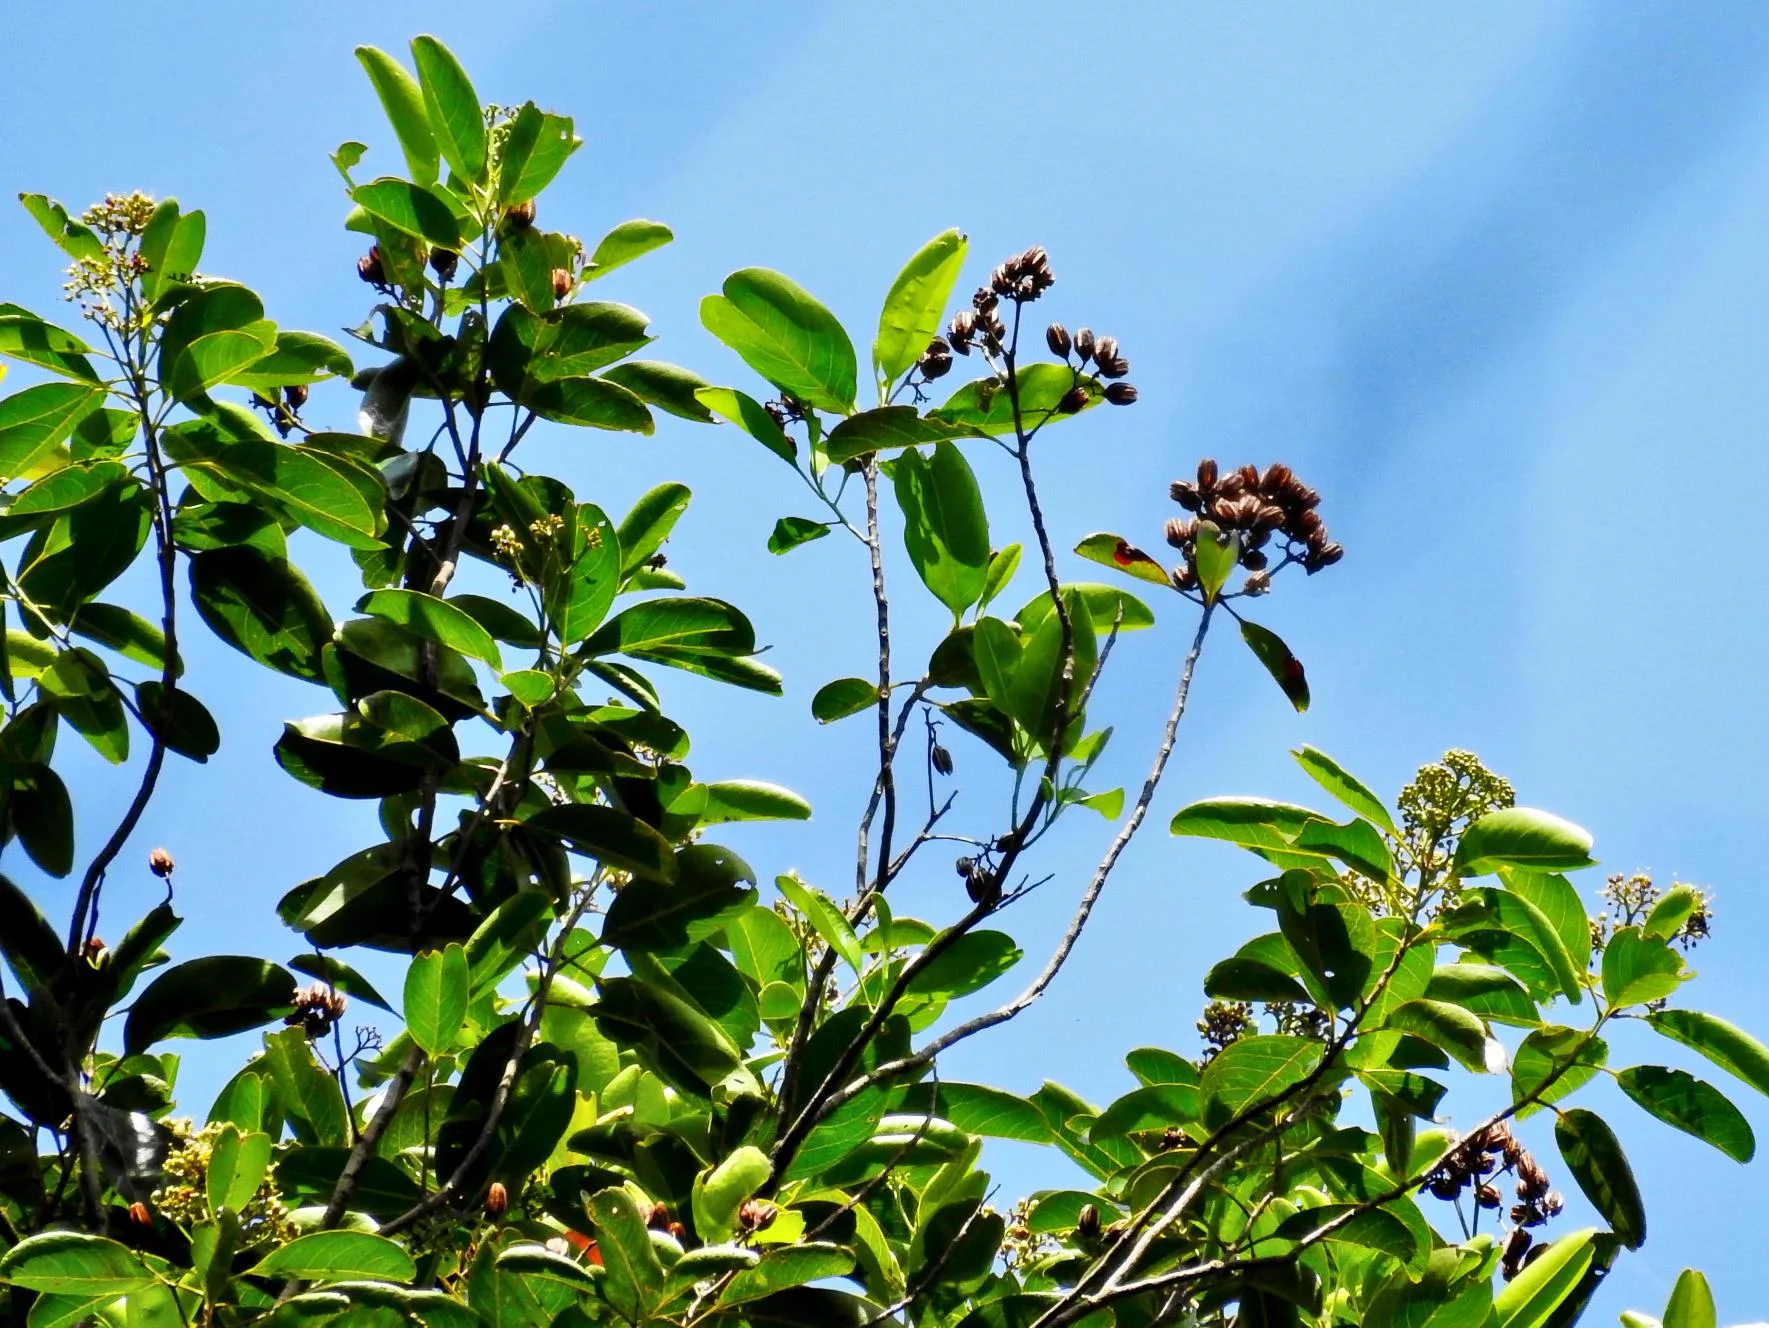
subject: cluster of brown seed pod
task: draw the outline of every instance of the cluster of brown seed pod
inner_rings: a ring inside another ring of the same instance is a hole
[[[1000,313],[1000,304],[1003,299],[1022,305],[1036,300],[1056,282],[1047,251],[1039,244],[1007,259],[992,271],[989,285],[978,289],[972,299],[972,309],[960,311],[951,321],[945,339],[949,352],[967,356],[979,342],[987,354],[996,355],[1003,351],[1008,334],[1007,326]]]
[[[345,997],[326,984],[317,982],[307,987],[296,990],[293,1001],[294,1009],[284,1020],[287,1025],[301,1027],[310,1040],[325,1036],[343,1015],[347,1004]]]
[[[1464,1139],[1425,1180],[1425,1188],[1437,1198],[1454,1202],[1465,1189],[1472,1189],[1477,1207],[1497,1212],[1504,1203],[1495,1177],[1509,1171],[1515,1178],[1515,1201],[1507,1213],[1513,1227],[1504,1244],[1502,1269],[1507,1280],[1515,1276],[1538,1253],[1528,1229],[1541,1226],[1562,1211],[1565,1199],[1553,1188],[1545,1170],[1515,1136],[1506,1122],[1500,1122]]]
[[[1240,536],[1240,564],[1253,574],[1247,589],[1259,594],[1268,582],[1263,579],[1271,562],[1267,549],[1275,535],[1282,539],[1284,560],[1300,563],[1310,575],[1336,563],[1344,556],[1342,545],[1332,542],[1318,512],[1320,493],[1303,482],[1284,463],[1273,463],[1263,471],[1250,464],[1224,473],[1213,458],[1200,461],[1195,480],[1175,480],[1169,490],[1173,500],[1196,517],[1169,519],[1165,529],[1166,542],[1186,555],[1187,565],[1179,575],[1183,586],[1195,582],[1195,547],[1201,521],[1209,521],[1220,531]]]

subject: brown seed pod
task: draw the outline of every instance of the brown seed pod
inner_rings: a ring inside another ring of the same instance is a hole
[[[495,1181],[490,1184],[486,1197],[485,1204],[486,1212],[495,1217],[500,1216],[506,1212],[509,1206],[509,1197],[507,1189],[502,1182]]]
[[[936,743],[930,750],[930,761],[935,771],[943,776],[950,776],[954,769],[954,763],[950,752],[942,746]]]
[[[1073,339],[1074,350],[1083,364],[1094,356],[1096,344],[1095,336],[1090,328],[1084,327],[1076,332]]]
[[[1047,327],[1046,334],[1047,345],[1052,354],[1064,359],[1070,355],[1073,343],[1068,330],[1060,323],[1052,323]]]
[[[1086,388],[1077,383],[1066,392],[1057,405],[1057,412],[1063,414],[1076,414],[1085,408],[1088,403],[1088,394]]]
[[[150,852],[148,860],[150,871],[157,877],[164,879],[169,878],[175,870],[175,864],[174,860],[168,851],[161,847],[157,847]]]
[[[504,220],[512,230],[522,230],[533,226],[537,213],[536,205],[533,199],[525,202],[513,205],[505,211]]]
[[[459,258],[458,253],[439,247],[430,249],[429,258],[429,265],[438,277],[445,282],[451,280],[456,272]]]
[[[1188,481],[1176,480],[1170,486],[1170,498],[1185,510],[1195,512],[1200,508],[1200,493],[1197,485]]]
[[[385,288],[386,284],[385,273],[380,252],[378,246],[372,246],[368,254],[358,260],[357,269],[360,280],[377,288]]]
[[[1098,1209],[1094,1204],[1088,1203],[1081,1208],[1077,1216],[1077,1232],[1082,1238],[1091,1240],[1099,1236],[1102,1226],[1101,1217]]]
[[[737,1216],[739,1229],[746,1235],[763,1230],[772,1225],[779,1213],[779,1206],[764,1200],[751,1199],[744,1202],[740,1208]]]
[[[148,1227],[152,1225],[153,1220],[151,1212],[145,1203],[138,1200],[130,1204],[128,1208],[128,1214],[132,1224],[139,1227]]]
[[[285,387],[284,392],[284,400],[288,408],[292,411],[298,412],[305,404],[309,397],[309,390],[307,386],[300,384],[292,384]]]
[[[1112,382],[1104,390],[1104,396],[1106,401],[1112,404],[1121,406],[1135,403],[1138,398],[1137,389],[1131,384],[1124,382]]]
[[[551,280],[553,293],[556,300],[563,300],[569,295],[575,284],[575,278],[568,268],[554,268],[551,273]]]

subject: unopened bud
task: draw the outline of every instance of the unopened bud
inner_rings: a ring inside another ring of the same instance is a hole
[[[565,268],[554,268],[551,274],[552,290],[556,300],[563,300],[569,295],[575,284],[575,280],[570,270]]]
[[[500,1216],[507,1211],[509,1204],[509,1197],[507,1189],[502,1182],[495,1181],[490,1184],[487,1194],[485,1204],[486,1211],[493,1216]]]
[[[1057,408],[1058,413],[1071,415],[1078,413],[1086,407],[1089,399],[1086,388],[1080,384],[1076,384],[1065,393],[1058,403]]]
[[[1069,332],[1061,323],[1053,323],[1048,326],[1046,333],[1047,344],[1052,354],[1066,360],[1071,353],[1072,341]]]
[[[504,220],[511,229],[518,230],[526,229],[532,226],[536,217],[536,204],[532,199],[512,206],[505,210]]]
[[[444,282],[451,280],[456,272],[459,256],[456,252],[437,247],[431,249],[429,256],[429,264],[437,276]]]
[[[1098,1208],[1091,1202],[1081,1208],[1077,1216],[1077,1233],[1085,1239],[1094,1239],[1100,1234],[1102,1223]]]
[[[1133,404],[1138,398],[1137,388],[1127,382],[1113,382],[1106,386],[1104,393],[1105,399],[1110,403],[1116,405],[1126,405]]]
[[[128,1210],[129,1217],[132,1224],[139,1227],[147,1227],[152,1225],[152,1215],[147,1205],[141,1201],[135,1201],[130,1204]]]
[[[150,869],[154,875],[162,879],[170,878],[175,869],[175,862],[169,852],[163,848],[157,847],[150,852],[148,861]]]

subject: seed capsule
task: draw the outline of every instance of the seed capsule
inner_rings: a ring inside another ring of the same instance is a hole
[[[1138,399],[1137,389],[1131,384],[1123,382],[1112,382],[1104,390],[1104,397],[1109,403],[1120,406],[1132,404]]]
[[[378,246],[373,246],[367,254],[358,260],[357,268],[360,279],[371,286],[382,288],[386,285],[384,268]]]
[[[554,268],[551,274],[551,280],[553,293],[556,300],[563,300],[569,295],[575,284],[575,279],[569,269],[563,268]]]
[[[537,211],[535,202],[531,200],[510,206],[504,214],[505,221],[511,229],[518,230],[526,229],[532,226],[535,220]]]
[[[1170,498],[1187,511],[1197,511],[1200,504],[1200,496],[1198,486],[1188,481],[1174,481],[1170,487]]]
[[[1046,334],[1047,345],[1053,355],[1067,360],[1072,348],[1072,340],[1066,328],[1060,323],[1052,323],[1047,327]]]
[[[930,751],[930,762],[935,771],[943,776],[950,776],[954,769],[954,763],[949,751],[939,744],[935,744]]]
[[[509,1204],[509,1196],[505,1185],[501,1182],[493,1181],[488,1190],[485,1203],[486,1211],[493,1216],[500,1216],[507,1211]]]
[[[163,848],[157,847],[149,853],[149,867],[153,874],[162,879],[170,878],[175,869],[175,863],[169,852]]]
[[[1084,363],[1093,357],[1095,350],[1095,337],[1091,329],[1084,327],[1075,332],[1073,342],[1074,350],[1080,360]]]
[[[1099,1209],[1089,1202],[1081,1208],[1077,1216],[1077,1233],[1085,1239],[1095,1239],[1100,1233],[1102,1224]]]
[[[141,1201],[135,1201],[128,1206],[128,1214],[132,1224],[139,1227],[147,1227],[152,1225],[152,1215],[146,1204]]]
[[[1088,403],[1088,393],[1083,385],[1077,384],[1070,389],[1060,400],[1057,407],[1058,412],[1064,414],[1075,414],[1084,409]]]
[[[455,252],[438,247],[430,249],[429,264],[437,276],[444,282],[451,280],[457,269],[459,255]]]
[[[309,397],[309,390],[307,386],[299,384],[292,384],[285,387],[284,392],[284,401],[290,410],[298,412],[305,404]]]

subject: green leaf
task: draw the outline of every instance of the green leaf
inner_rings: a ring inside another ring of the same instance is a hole
[[[735,425],[796,469],[797,455],[794,442],[755,399],[737,390],[719,387],[708,387],[695,391],[696,400],[713,414]]]
[[[340,1281],[357,1278],[409,1284],[416,1275],[415,1265],[404,1249],[393,1241],[368,1232],[339,1230],[308,1233],[281,1244],[247,1271],[249,1276],[305,1278],[320,1281]]]
[[[1106,792],[1091,794],[1076,799],[1075,805],[1086,807],[1096,812],[1109,821],[1116,821],[1122,812],[1125,798],[1124,789],[1118,788]]]
[[[179,285],[192,281],[206,241],[206,218],[201,210],[182,215],[175,199],[167,198],[160,202],[142,235],[138,252],[148,267],[142,278],[143,290],[150,300],[156,301]]]
[[[207,1196],[211,1214],[225,1208],[241,1213],[257,1192],[267,1172],[271,1158],[272,1140],[268,1134],[255,1131],[242,1132],[230,1124],[224,1127],[212,1145],[206,1179]]]
[[[1621,1071],[1617,1078],[1622,1090],[1639,1106],[1662,1121],[1709,1144],[1740,1162],[1749,1162],[1755,1154],[1754,1134],[1747,1119],[1731,1101],[1710,1085],[1681,1070],[1655,1066],[1638,1066]]]
[[[1587,970],[1592,946],[1589,919],[1576,889],[1562,874],[1502,868],[1500,875],[1508,890],[1531,904],[1559,939],[1568,959],[1568,967],[1576,974]]]
[[[1154,615],[1147,605],[1128,592],[1113,586],[1094,583],[1067,583],[1062,586],[1065,595],[1077,596],[1086,606],[1096,636],[1106,636],[1116,627],[1119,632],[1142,629],[1153,625]],[[1053,611],[1051,597],[1047,591],[1042,591],[1025,604],[1014,616],[1023,633],[1029,634],[1036,630]]]
[[[1458,844],[1454,866],[1463,877],[1485,875],[1505,866],[1547,871],[1573,870],[1594,864],[1589,854],[1594,842],[1588,832],[1552,814],[1534,809],[1513,807],[1489,813],[1468,826]]]
[[[163,668],[166,654],[164,634],[160,628],[122,607],[99,602],[91,602],[82,606],[69,626],[74,633],[112,650],[126,658],[156,669]],[[182,676],[182,662],[175,661],[174,676]]]
[[[570,118],[542,112],[530,101],[520,108],[511,121],[500,159],[498,192],[500,201],[506,207],[534,199],[551,183],[570,156],[582,146]]]
[[[623,387],[648,405],[680,418],[702,423],[712,423],[715,417],[697,395],[703,390],[710,390],[710,384],[688,369],[666,362],[634,360],[615,365],[603,375],[604,379]]]
[[[995,1087],[943,1081],[936,1083],[926,1082],[910,1086],[906,1091],[901,1106],[905,1112],[921,1115],[939,1115],[965,1134],[1049,1144],[1055,1138],[1051,1127],[1035,1106],[1024,1098]]]
[[[1404,1003],[1389,1013],[1387,1022],[1390,1027],[1414,1034],[1451,1055],[1465,1067],[1477,1073],[1488,1072],[1487,1048],[1489,1039],[1481,1019],[1460,1006],[1438,1000],[1418,999]]]
[[[632,1323],[643,1323],[664,1281],[664,1272],[636,1199],[625,1189],[610,1187],[588,1197],[583,1203],[594,1229],[604,1270],[603,1293],[616,1311]]]
[[[692,492],[684,485],[672,482],[656,486],[640,497],[622,520],[616,532],[621,554],[621,574],[623,579],[637,571],[660,549],[689,503]]]
[[[723,655],[749,655],[756,649],[753,628],[741,612],[726,602],[706,598],[674,597],[645,601],[628,608],[597,630],[584,644],[583,653],[593,655],[664,649]]]
[[[482,186],[486,182],[487,138],[481,103],[467,75],[451,52],[437,38],[426,35],[413,39],[411,45],[426,108],[427,120],[442,156],[460,179]]]
[[[494,986],[512,971],[523,958],[532,953],[552,919],[552,901],[548,890],[526,886],[516,891],[493,908],[467,940],[464,947],[464,958],[468,966],[469,991],[479,992]]]
[[[1225,1120],[1253,1105],[1272,1099],[1296,1087],[1318,1068],[1325,1050],[1319,1041],[1288,1035],[1263,1035],[1243,1038],[1231,1044],[1210,1061],[1202,1077],[1200,1090],[1215,1119]]]
[[[48,764],[33,763],[23,769],[13,771],[11,810],[14,830],[29,857],[45,873],[58,878],[67,876],[72,869],[74,848],[72,803],[65,783]]]
[[[717,1301],[720,1307],[738,1306],[816,1281],[843,1276],[854,1270],[855,1256],[839,1245],[820,1241],[809,1241],[768,1251],[756,1266],[742,1270],[726,1284]],[[752,1323],[781,1323],[781,1318],[753,1314],[745,1317]],[[821,1325],[836,1322],[830,1319],[801,1320],[792,1315],[785,1322]]]
[[[1714,1063],[1765,1095],[1769,1095],[1769,1049],[1747,1033],[1719,1017],[1698,1011],[1673,1009],[1655,1012],[1647,1015],[1647,1021],[1658,1033],[1692,1048]]]
[[[413,179],[424,186],[434,183],[438,178],[439,152],[428,122],[422,91],[409,73],[389,55],[371,46],[359,46],[355,53],[372,83],[398,139]]]
[[[531,833],[556,835],[576,850],[611,866],[649,876],[667,879],[673,875],[674,859],[670,845],[655,830],[628,813],[612,807],[580,803],[551,806],[528,818],[524,825]]]
[[[931,458],[913,449],[899,457],[893,477],[898,500],[904,516],[904,536],[910,560],[924,584],[958,618],[982,593],[990,557],[988,523],[976,477],[957,447],[948,442],[935,444]]]
[[[563,378],[530,386],[521,393],[519,402],[543,418],[566,424],[649,435],[654,432],[654,422],[643,402],[631,392],[606,379],[586,376]]]
[[[625,222],[617,226],[600,241],[591,255],[585,280],[594,280],[672,241],[674,237],[671,229],[663,223],[641,219]]]
[[[1579,1188],[1629,1249],[1639,1249],[1646,1238],[1646,1220],[1642,1200],[1626,1157],[1618,1139],[1602,1119],[1588,1110],[1573,1108],[1559,1113],[1555,1128],[1556,1143]]]
[[[778,555],[786,553],[804,544],[824,537],[830,533],[831,523],[796,517],[784,517],[777,520],[767,542],[768,552]]]
[[[293,957],[287,965],[293,970],[316,978],[352,999],[362,1001],[393,1014],[398,1013],[368,980],[360,972],[334,955],[309,953]]]
[[[55,975],[62,967],[66,955],[62,943],[54,928],[50,926],[30,897],[5,876],[0,876],[0,950],[29,994],[47,988]]]
[[[0,1257],[0,1280],[38,1293],[114,1297],[148,1289],[158,1280],[136,1253],[120,1243],[101,1236],[75,1232],[59,1231],[42,1233],[24,1239]]]
[[[810,922],[821,938],[836,951],[856,974],[864,971],[864,956],[859,940],[841,909],[820,891],[789,874],[776,876],[776,885],[791,905]]]
[[[979,435],[968,425],[956,425],[931,417],[920,416],[913,406],[887,405],[856,413],[838,423],[825,440],[825,454],[830,464],[840,464],[884,450],[918,446]]]
[[[434,1057],[452,1049],[466,1018],[472,986],[466,952],[460,944],[450,944],[445,949],[426,951],[415,956],[407,973],[402,1004],[408,1031],[413,1041],[427,1054]]]
[[[1326,820],[1320,814],[1301,807],[1253,797],[1233,797],[1206,800],[1191,804],[1176,813],[1170,827],[1172,834],[1219,839],[1258,851],[1291,852],[1293,838],[1308,824]]]
[[[446,202],[431,190],[396,177],[382,177],[351,190],[351,198],[369,214],[393,230],[422,240],[431,246],[451,252],[459,251],[462,243],[459,222]]]
[[[264,396],[275,398],[285,386],[313,384],[330,377],[351,377],[353,366],[347,354],[334,342],[312,333],[278,330],[274,350],[227,378],[229,384],[248,388]]]
[[[1577,1291],[1593,1257],[1594,1230],[1587,1229],[1561,1236],[1500,1291],[1494,1301],[1494,1328],[1548,1328],[1558,1308]]]
[[[1588,1082],[1606,1062],[1608,1049],[1604,1040],[1584,1031],[1561,1026],[1550,1026],[1533,1031],[1518,1048],[1512,1063],[1512,1089],[1515,1100],[1533,1099],[1541,1103],[1551,1103]],[[1519,1111],[1519,1117],[1532,1113],[1534,1106]]]
[[[727,1240],[735,1232],[738,1209],[770,1178],[769,1157],[753,1145],[744,1145],[695,1177],[692,1190],[692,1209],[695,1233],[704,1243]]]
[[[600,936],[605,945],[626,951],[669,951],[720,934],[726,921],[755,902],[754,871],[734,853],[714,845],[699,844],[686,847],[678,854],[673,884],[639,877],[623,887],[609,906]]]
[[[1694,887],[1686,885],[1674,885],[1652,908],[1642,927],[1643,934],[1650,938],[1667,939],[1674,937],[1685,922],[1703,903],[1702,893]]]
[[[1304,667],[1276,634],[1258,624],[1243,620],[1240,624],[1242,638],[1278,684],[1298,712],[1306,712],[1310,702],[1309,688]]]
[[[125,1054],[136,1055],[162,1039],[179,1037],[216,1038],[251,1029],[285,1016],[292,1008],[296,983],[285,967],[248,956],[216,955],[187,961],[163,972],[137,997],[128,1015],[124,1036]]]
[[[702,324],[771,384],[814,407],[846,415],[854,407],[856,387],[856,358],[850,339],[833,314],[789,278],[765,269],[749,268],[734,273],[725,280],[722,295],[706,296],[701,305]]]
[[[264,1036],[264,1065],[270,1070],[282,1110],[287,1114],[293,1135],[300,1143],[312,1145],[347,1146],[350,1142],[350,1122],[338,1082],[317,1063],[303,1028],[289,1028]]]
[[[97,385],[69,382],[50,382],[27,388],[0,400],[0,476],[10,479],[28,476],[73,432],[74,426],[102,400],[103,392]]]
[[[1683,1269],[1674,1286],[1662,1320],[1662,1328],[1716,1328],[1717,1321],[1716,1310],[1710,1288],[1704,1276],[1695,1269]]]
[[[77,260],[104,260],[106,254],[103,243],[90,227],[72,218],[62,204],[41,194],[19,193],[19,201],[54,243],[69,256]]]
[[[919,359],[942,324],[944,310],[967,254],[967,238],[954,228],[932,237],[908,262],[895,279],[885,299],[873,348],[875,375],[888,385]]]
[[[1207,605],[1214,601],[1237,564],[1242,549],[1240,535],[1230,532],[1223,532],[1211,521],[1200,519],[1195,542],[1195,562],[1199,585]],[[1274,659],[1280,666],[1273,673],[1294,703],[1296,697],[1292,689],[1303,680],[1291,674],[1284,661],[1294,659],[1273,633],[1257,639],[1243,631],[1244,638],[1271,671]],[[1298,708],[1306,709],[1306,700]]]
[[[1104,531],[1086,536],[1076,547],[1075,552],[1082,557],[1104,566],[1112,567],[1139,580],[1173,589],[1172,576],[1157,560],[1119,536]]]
[[[497,669],[502,669],[501,655],[490,633],[470,614],[448,601],[415,590],[383,589],[366,594],[356,605],[356,612],[374,615],[395,623],[417,636],[446,646],[472,658],[481,660]]]
[[[11,304],[0,304],[0,354],[29,363],[62,375],[96,385],[99,379],[86,357],[94,352],[77,337]]]
[[[707,785],[707,806],[699,819],[702,826],[737,821],[778,820],[807,820],[813,812],[810,803],[796,793],[780,786],[753,780],[717,781]]]
[[[1662,999],[1675,991],[1683,981],[1683,962],[1664,940],[1647,937],[1636,927],[1625,927],[1617,930],[1610,938],[1603,952],[1601,974],[1605,994],[1613,1007],[1620,1008]]]
[[[907,988],[908,994],[957,1000],[990,984],[1017,964],[1024,953],[1007,933],[990,930],[976,930],[960,937],[915,973]]]
[[[201,551],[190,559],[191,591],[199,614],[220,639],[270,668],[312,682],[324,682],[318,653],[334,634],[331,617],[307,580],[287,560],[272,558],[248,545]]]
[[[1540,1018],[1535,1000],[1518,981],[1503,969],[1483,964],[1459,963],[1437,966],[1425,995],[1431,1000],[1448,1002],[1467,1010],[1483,1019],[1529,1027],[1539,1026]]]
[[[812,714],[819,723],[827,724],[871,708],[877,704],[879,693],[876,683],[854,676],[835,680],[822,686],[813,697],[811,706]]]
[[[1447,936],[1510,969],[1542,994],[1557,988],[1574,1004],[1580,1003],[1582,989],[1580,969],[1575,968],[1554,922],[1521,893],[1487,887],[1464,887],[1457,903],[1442,916]],[[1582,935],[1588,946],[1588,928]]]
[[[1199,1089],[1197,1085],[1161,1084],[1136,1088],[1115,1101],[1088,1126],[1088,1137],[1093,1143],[1124,1138],[1131,1133],[1162,1130],[1197,1121],[1201,1105]]]
[[[1082,411],[1091,408],[1103,399],[1103,389],[1096,378],[1078,374],[1065,364],[1040,362],[1021,366],[1017,372],[1021,427],[1028,433],[1046,423],[1070,417],[1057,408],[1073,387],[1082,387],[1087,399]],[[1000,379],[991,377],[963,385],[939,408],[931,413],[930,418],[992,436],[1014,431],[1015,423],[1012,395]]]

